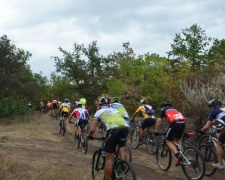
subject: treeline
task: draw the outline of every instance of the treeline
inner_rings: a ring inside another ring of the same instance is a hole
[[[187,116],[196,120],[199,124],[206,120],[208,112],[207,105],[208,100],[214,98],[219,98],[224,101],[223,93],[225,87],[224,74],[223,70],[225,66],[225,39],[219,40],[207,36],[205,31],[195,23],[190,28],[182,29],[181,33],[176,34],[171,46],[171,51],[167,52],[168,57],[160,57],[160,55],[147,53],[143,55],[136,55],[130,46],[129,42],[123,43],[123,52],[113,52],[106,56],[102,55],[96,41],[94,41],[86,47],[82,44],[73,43],[73,52],[68,52],[60,47],[59,50],[62,54],[62,57],[53,57],[58,72],[52,73],[50,81],[38,74],[32,74],[26,62],[30,57],[30,53],[23,51],[23,57],[12,60],[19,62],[26,71],[28,80],[30,78],[34,84],[30,88],[35,87],[34,93],[31,88],[32,95],[29,97],[29,87],[25,94],[22,90],[28,82],[18,78],[16,82],[20,85],[21,91],[9,82],[4,82],[4,86],[8,84],[5,89],[4,95],[1,100],[7,99],[11,94],[16,97],[21,96],[29,100],[37,103],[41,98],[46,101],[55,98],[62,100],[67,98],[73,101],[81,97],[86,97],[91,108],[95,110],[95,104],[98,97],[105,95],[112,97],[117,96],[125,106],[129,113],[133,113],[137,106],[140,99],[145,98],[157,110],[159,110],[159,104],[165,100],[169,100],[180,110]],[[7,64],[7,53],[2,60]],[[6,89],[10,87],[13,93],[7,93]]]

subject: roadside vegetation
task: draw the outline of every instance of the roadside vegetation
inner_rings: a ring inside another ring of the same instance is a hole
[[[13,124],[16,117],[29,115],[34,110],[39,110],[38,105],[40,101],[48,102],[55,98],[62,101],[66,98],[73,102],[81,97],[85,97],[92,112],[96,110],[95,103],[98,97],[106,95],[112,97],[118,96],[130,114],[134,112],[140,99],[145,98],[158,112],[160,103],[165,100],[170,100],[174,106],[184,113],[187,117],[191,119],[195,128],[201,126],[207,118],[208,112],[206,105],[208,100],[214,98],[218,98],[225,102],[224,92],[225,88],[224,74],[225,62],[225,39],[216,39],[212,37],[208,37],[205,31],[198,24],[193,24],[191,27],[183,29],[175,35],[173,42],[167,42],[171,44],[171,50],[167,53],[169,57],[163,57],[153,52],[147,52],[144,54],[135,54],[129,42],[123,43],[123,52],[113,52],[105,56],[102,55],[96,40],[87,45],[74,43],[72,53],[60,47],[61,56],[51,55],[58,72],[52,72],[50,80],[40,74],[33,73],[27,63],[32,56],[30,52],[17,48],[7,36],[3,35],[0,39],[0,89],[1,93],[0,98],[0,124]],[[32,105],[32,109],[26,108],[29,101]]]

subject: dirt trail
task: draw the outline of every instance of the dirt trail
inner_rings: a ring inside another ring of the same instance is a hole
[[[51,178],[45,178],[39,174],[52,169],[51,173],[54,173],[54,169],[63,168],[72,171],[78,170],[80,177],[76,173],[76,178],[73,176],[68,176],[68,178],[60,178],[63,180],[78,179],[91,180],[91,161],[93,152],[100,146],[100,142],[94,141],[89,141],[89,148],[87,154],[83,154],[80,149],[75,149],[73,142],[73,126],[68,123],[68,130],[64,137],[59,134],[59,130],[58,121],[51,119],[47,114],[40,117],[45,119],[44,124],[40,127],[43,127],[40,135],[26,134],[21,135],[20,132],[7,130],[7,132],[0,132],[0,136],[9,135],[9,138],[0,149],[0,155],[8,157],[18,157],[19,160],[23,160],[25,164],[29,165],[29,168],[25,168],[22,175],[15,172],[15,175],[7,176],[6,179],[15,180],[21,179],[26,180],[35,179],[47,179],[51,180]],[[136,150],[132,148],[133,159],[133,163],[137,176],[138,180],[154,179],[177,180],[186,179],[180,167],[176,167],[172,165],[170,169],[166,172],[160,170],[157,166],[155,156],[148,154],[144,145]],[[216,174],[211,177],[204,177],[205,180],[218,179],[223,177],[223,172],[216,172]],[[49,177],[54,177],[53,175]]]

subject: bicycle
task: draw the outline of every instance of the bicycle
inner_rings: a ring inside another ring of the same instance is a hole
[[[146,146],[146,149],[148,153],[154,155],[156,152],[157,146],[159,142],[159,139],[155,136],[153,132],[151,134],[148,127],[144,131],[143,140],[143,144],[147,145]],[[133,149],[137,149],[139,146],[140,129],[142,124],[142,122],[141,121],[137,121],[135,125],[135,129],[133,130],[132,130],[130,139],[131,143]]]
[[[62,116],[62,119],[61,119],[59,124],[60,128],[60,135],[61,133],[63,137],[64,136],[66,131],[66,129],[65,122],[66,124],[65,119],[66,115],[64,113]]]
[[[185,176],[190,180],[198,180],[202,179],[205,173],[205,162],[203,156],[199,150],[196,147],[192,146],[188,147],[184,150],[183,151],[182,145],[178,144],[174,141],[174,143],[182,157],[180,161],[180,164],[182,168],[182,170]],[[156,160],[158,165],[161,170],[166,171],[170,168],[172,161],[172,155],[171,151],[167,145],[166,144],[166,133],[160,133],[161,137],[163,141],[159,143],[157,148],[156,155]]]
[[[88,147],[87,132],[89,128],[89,125],[87,123],[83,123],[80,125],[78,125],[78,129],[77,136],[79,137],[75,137],[75,146],[78,150],[80,146],[81,144],[82,151],[85,155],[87,153]]]
[[[215,151],[216,146],[217,148],[217,143],[218,139],[217,138],[219,134],[218,133],[220,130],[221,126],[216,125],[218,126],[213,126],[211,127],[209,132],[207,132],[207,134],[202,136],[200,140],[201,141],[206,143],[202,144],[204,143],[198,143],[200,144],[199,149],[202,153],[206,163],[206,170],[205,175],[210,176],[211,176],[215,173],[217,169],[216,169],[212,167],[212,163],[217,163],[217,155]],[[223,163],[225,166],[225,148],[223,145]]]
[[[114,159],[113,162],[113,166],[112,179],[115,180],[128,180],[126,179],[136,180],[136,174],[132,164],[128,160],[124,159],[121,160],[119,157],[119,150],[122,144],[123,144],[128,140],[125,138],[123,138],[119,140],[119,145],[115,153]],[[102,143],[99,149],[94,152],[92,160],[92,179],[94,180],[101,179],[105,179],[105,175],[104,171],[106,160],[104,146],[104,142],[105,138],[103,137],[98,138],[94,137],[95,140],[100,140],[103,142]]]

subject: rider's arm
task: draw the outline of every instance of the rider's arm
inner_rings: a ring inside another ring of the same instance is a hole
[[[134,113],[131,118],[131,122],[134,122],[134,120],[136,116],[139,112],[139,108],[140,110],[139,106],[138,108]]]
[[[91,128],[89,132],[88,136],[92,136],[94,134],[95,130],[98,125],[98,121],[97,120],[93,120],[92,123]]]
[[[158,132],[159,130],[159,128],[161,124],[162,118],[159,117],[156,122],[155,132]]]
[[[206,132],[211,126],[212,125],[214,120],[212,121],[208,120],[206,124],[205,124],[201,130],[202,132]]]

